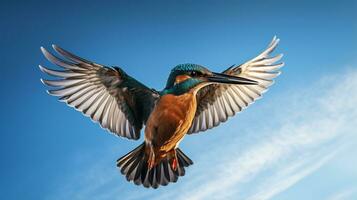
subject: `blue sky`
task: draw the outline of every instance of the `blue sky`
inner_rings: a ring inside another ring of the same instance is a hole
[[[1,133],[0,148],[1,160],[0,199],[138,199],[142,198],[181,199],[188,197],[199,199],[297,199],[326,199],[333,200],[357,198],[357,182],[356,135],[357,113],[355,107],[357,103],[357,18],[355,1],[300,1],[296,2],[278,1],[263,2],[259,1],[119,1],[108,2],[64,1],[51,2],[31,1],[22,2],[2,1],[0,5],[1,105]],[[182,149],[195,163],[177,183],[153,191],[127,183],[115,167],[115,160],[141,143],[114,137],[71,108],[47,95],[40,79],[43,75],[38,68],[38,64],[52,67],[41,54],[39,46],[49,47],[54,43],[83,57],[107,65],[119,65],[131,75],[151,87],[162,89],[171,68],[180,63],[198,63],[218,72],[233,64],[239,64],[255,56],[266,47],[275,34],[281,39],[277,53],[284,53],[285,66],[275,85],[261,99],[246,110],[219,127],[202,134],[186,137],[181,144]]]

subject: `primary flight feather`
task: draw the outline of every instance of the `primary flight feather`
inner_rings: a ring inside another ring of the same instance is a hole
[[[184,176],[186,167],[194,163],[178,147],[179,143],[186,134],[198,133],[213,128],[247,107],[261,96],[273,82],[274,78],[280,74],[279,68],[284,64],[277,62],[282,58],[282,54],[274,56],[270,55],[277,46],[279,40],[275,36],[266,49],[256,57],[240,65],[234,65],[220,73],[213,72],[202,66],[195,64],[182,64],[173,68],[168,78],[166,86],[161,92],[149,88],[127,74],[120,67],[109,67],[83,59],[55,45],[52,47],[61,58],[54,55],[41,46],[41,50],[46,58],[53,63],[63,68],[63,70],[55,70],[40,66],[41,71],[59,79],[54,80],[41,80],[45,85],[53,87],[48,93],[54,96],[58,96],[60,100],[79,111],[101,125],[101,127],[108,130],[116,135],[136,140],[140,138],[141,129],[145,126],[145,138],[143,143],[129,153],[118,159],[117,165],[127,180],[143,186],[156,188],[160,185],[166,185],[170,182],[176,182],[179,176]]]

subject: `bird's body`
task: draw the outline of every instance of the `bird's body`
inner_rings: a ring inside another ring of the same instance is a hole
[[[152,148],[148,147],[147,152],[154,153],[155,157],[154,164],[156,164],[163,158],[177,147],[179,143],[183,138],[189,129],[192,123],[196,110],[197,106],[195,92],[193,88],[192,90],[184,94],[178,96],[171,94],[166,94],[162,96],[158,101],[147,122],[145,130],[145,139],[146,143],[153,146]],[[154,152],[150,152],[151,148]]]
[[[150,116],[147,123],[145,130],[145,141],[153,145],[154,146],[154,150],[160,153],[166,153],[176,147],[178,142],[182,139],[190,127],[196,110],[196,101],[195,97],[192,93],[188,93],[183,95],[177,96],[171,94],[167,94],[161,97]]]
[[[107,67],[84,59],[53,45],[53,49],[68,60],[64,60],[53,55],[43,48],[41,48],[47,59],[65,69],[61,71],[50,69],[40,66],[41,70],[47,74],[62,78],[57,80],[42,80],[44,84],[58,88],[47,91],[52,95],[59,96],[61,100],[74,107],[99,124],[104,128],[117,135],[131,139],[139,139],[141,129],[145,125],[145,135],[144,142],[126,155],[118,159],[117,164],[128,181],[132,181],[136,184],[156,188],[160,185],[166,185],[170,182],[176,182],[179,176],[184,176],[186,167],[194,163],[178,147],[185,135],[201,132],[219,125],[230,117],[248,106],[261,96],[273,82],[272,79],[280,74],[279,69],[284,63],[274,64],[283,56],[268,57],[276,46],[279,40],[274,37],[268,48],[255,58],[239,66],[233,66],[220,73],[215,73],[202,66],[194,64],[181,64],[172,69],[165,88],[160,92],[147,87],[127,74],[119,67]]]

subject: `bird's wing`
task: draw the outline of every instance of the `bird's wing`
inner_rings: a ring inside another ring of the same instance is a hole
[[[55,87],[54,89],[48,90],[48,93],[54,96],[58,96],[60,100],[79,111],[101,125],[101,127],[108,130],[116,135],[137,140],[140,136],[140,131],[147,119],[158,97],[158,93],[154,90],[150,89],[127,74],[119,68],[115,67],[107,67],[87,60],[79,57],[57,46],[53,45],[55,51],[65,59],[55,56],[42,47],[41,49],[46,58],[53,63],[63,68],[63,70],[53,70],[40,66],[41,70],[48,74],[60,78],[56,80],[41,80],[45,85]]]
[[[261,54],[245,63],[238,66],[233,66],[224,71],[223,73],[236,76],[250,79],[259,82],[255,85],[239,85],[217,84],[207,86],[199,91],[197,95],[197,110],[192,124],[187,134],[197,133],[217,126],[221,123],[226,121],[230,117],[241,111],[263,95],[262,94],[273,84],[273,79],[280,74],[279,68],[285,64],[283,63],[276,63],[282,58],[282,54],[271,57],[270,55],[276,47],[279,41],[275,36],[268,47]]]

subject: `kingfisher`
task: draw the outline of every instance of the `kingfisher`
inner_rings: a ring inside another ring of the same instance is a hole
[[[261,97],[264,92],[273,84],[274,79],[281,73],[279,69],[285,64],[281,60],[283,54],[271,55],[279,42],[278,38],[274,37],[266,49],[254,58],[240,65],[233,65],[220,73],[213,72],[203,66],[196,64],[181,64],[174,67],[169,75],[165,88],[159,91],[148,87],[132,77],[119,67],[110,67],[87,60],[73,54],[55,45],[51,45],[58,55],[51,53],[41,46],[41,51],[48,60],[63,69],[55,70],[39,65],[41,71],[58,79],[48,80],[41,79],[42,83],[52,88],[46,91],[51,95],[56,96],[63,102],[81,112],[105,129],[117,136],[135,140],[139,140],[141,131],[144,127],[144,140],[142,144],[117,160],[117,166],[128,181],[150,188],[156,188],[167,185],[171,182],[176,182],[180,176],[185,176],[185,168],[193,164],[192,160],[178,147],[184,136],[206,131],[226,121],[230,117],[240,112]]]

